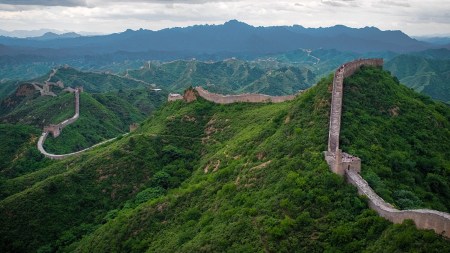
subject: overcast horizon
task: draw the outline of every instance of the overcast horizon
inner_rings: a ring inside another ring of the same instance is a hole
[[[70,31],[88,33],[107,34],[124,31],[128,29],[141,29],[158,30],[166,28],[208,24],[217,25],[235,19],[253,26],[267,26],[298,25],[315,28],[343,25],[355,28],[373,26],[383,30],[400,30],[411,36],[450,36],[450,5],[444,0],[436,0],[425,2],[420,1],[386,0],[369,0],[365,1],[349,0],[296,1],[282,0],[276,2],[251,0],[133,0],[129,1],[117,0],[110,1],[92,0],[0,0],[0,29],[6,31],[25,30],[53,29],[63,32]]]

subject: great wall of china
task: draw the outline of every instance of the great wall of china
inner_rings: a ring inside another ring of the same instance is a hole
[[[394,223],[401,223],[407,219],[413,220],[417,227],[423,229],[432,229],[437,233],[450,239],[450,214],[438,211],[426,209],[403,210],[399,210],[379,197],[368,184],[360,175],[361,167],[361,160],[357,157],[342,152],[339,148],[339,142],[342,108],[344,78],[351,76],[357,70],[362,66],[376,66],[383,67],[383,59],[360,59],[345,64],[336,70],[333,81],[329,132],[328,149],[325,153],[325,158],[331,169],[334,173],[345,176],[346,180],[353,185],[357,187],[359,194],[364,195],[368,197],[369,206],[381,216]]]

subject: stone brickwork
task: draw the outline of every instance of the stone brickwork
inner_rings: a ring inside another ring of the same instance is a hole
[[[383,66],[383,59],[360,59],[342,65],[335,73],[333,83],[332,97],[329,132],[328,151],[325,151],[325,159],[334,173],[345,176],[348,182],[357,187],[359,194],[364,195],[368,197],[369,207],[376,211],[379,215],[389,220],[394,223],[402,223],[405,219],[409,219],[413,220],[417,227],[423,229],[432,229],[437,233],[450,238],[450,214],[433,210],[426,209],[404,210],[399,210],[379,197],[368,184],[360,175],[361,167],[361,160],[357,157],[342,152],[339,148],[339,140],[341,120],[343,92],[343,80],[351,75],[363,65],[374,66]]]
[[[261,94],[250,94],[228,95],[224,95],[213,93],[207,91],[201,87],[195,87],[195,89],[201,97],[209,101],[220,104],[227,104],[239,102],[260,103],[266,103],[270,102],[274,103],[278,103],[295,99],[296,95],[276,96],[272,96]]]

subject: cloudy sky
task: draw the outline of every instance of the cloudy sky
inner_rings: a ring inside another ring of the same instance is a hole
[[[112,0],[108,1],[98,0],[0,0],[0,30],[33,30],[46,28],[69,31],[79,31],[103,33],[119,32],[128,29],[145,29],[158,30],[163,28],[179,26],[183,27],[196,24],[221,24],[231,19],[236,19],[255,26],[290,25],[297,24],[307,27],[323,27],[341,24],[353,27],[375,26],[383,30],[401,30],[410,35],[450,35],[450,0],[444,0],[328,0],[152,0]]]

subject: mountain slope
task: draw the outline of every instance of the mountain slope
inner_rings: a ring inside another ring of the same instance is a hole
[[[185,89],[191,86],[202,86],[213,92],[225,94],[254,93],[262,93],[272,95],[281,95],[292,94],[309,87],[313,84],[315,77],[313,73],[306,68],[300,67],[287,67],[267,66],[258,62],[249,62],[233,59],[216,62],[186,61],[176,61],[158,65],[149,65],[145,68],[139,70],[127,71],[127,74],[135,78],[154,84],[167,90],[181,92]]]
[[[59,92],[57,97],[47,96],[40,96],[31,84],[26,83],[19,86],[16,92],[2,101],[0,112],[0,127],[5,130],[0,132],[1,139],[9,140],[0,143],[1,155],[6,157],[17,156],[17,159],[5,159],[0,166],[1,177],[12,178],[41,168],[42,155],[37,152],[36,147],[37,139],[41,133],[44,126],[58,123],[74,115],[74,93]],[[129,131],[129,124],[138,123],[166,102],[167,93],[163,91],[156,92],[148,89],[136,89],[117,92],[90,94],[85,92],[80,95],[80,116],[78,120],[64,129],[58,138],[48,138],[44,146],[47,151],[59,154],[72,152],[80,150]],[[19,146],[11,146],[14,140],[24,148],[12,151]],[[28,129],[30,134],[24,133],[24,129]],[[18,139],[11,140],[11,135]]]
[[[14,180],[21,188],[7,182],[11,195],[0,201],[0,246],[2,251],[31,251],[130,252],[156,251],[161,252],[225,251],[242,252],[269,251],[328,251],[357,252],[384,247],[399,251],[443,252],[449,250],[449,242],[430,231],[417,231],[412,224],[393,225],[369,210],[365,199],[358,196],[355,188],[347,184],[344,179],[330,172],[323,158],[327,142],[331,76],[308,90],[293,101],[279,104],[246,104],[216,105],[201,99],[188,104],[182,101],[167,104],[141,125],[140,129],[116,141],[90,151],[78,157],[55,163],[44,169]],[[369,116],[366,120],[370,122],[377,119]],[[363,107],[363,113],[374,109]],[[362,79],[361,84],[371,79]]]
[[[389,61],[385,64],[385,68],[390,71],[399,78],[401,82],[414,89],[419,92],[426,94],[436,99],[446,102],[450,102],[450,59],[448,56],[448,50],[444,50],[443,54],[447,54],[446,59],[436,59],[423,56],[403,55],[398,56]]]
[[[380,196],[402,209],[425,207],[449,212],[450,208],[450,110],[449,106],[432,100],[425,96],[416,93],[399,83],[386,72],[373,68],[367,68],[345,80],[341,141],[343,150],[361,158],[363,162],[362,174]]]

